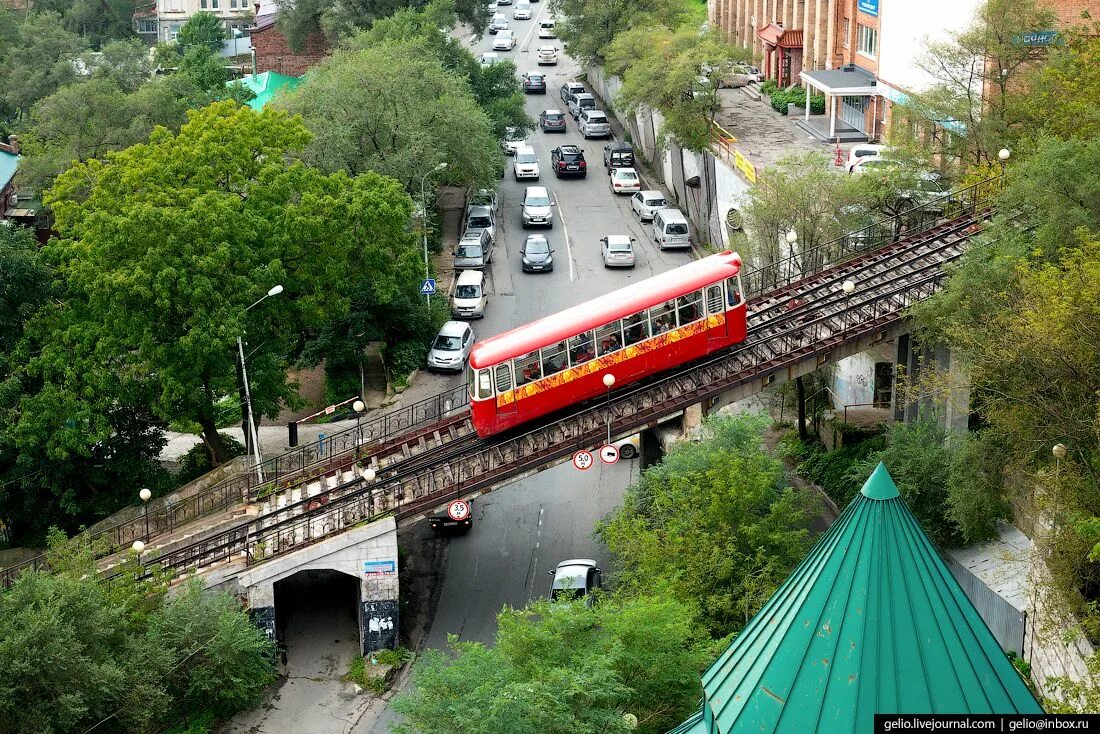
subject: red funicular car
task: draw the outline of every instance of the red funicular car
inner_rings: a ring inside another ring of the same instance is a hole
[[[476,344],[469,358],[468,381],[474,428],[483,438],[606,393],[604,375],[613,374],[616,388],[742,342],[746,333],[746,311],[740,279],[741,257],[728,250],[618,290]]]

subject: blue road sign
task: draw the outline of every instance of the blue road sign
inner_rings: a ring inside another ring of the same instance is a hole
[[[435,279],[427,279],[423,281],[420,291],[421,295],[434,295],[437,289]]]

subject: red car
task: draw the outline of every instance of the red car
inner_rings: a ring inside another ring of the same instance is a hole
[[[662,274],[477,343],[468,358],[468,383],[474,428],[479,436],[487,437],[564,408],[608,394],[604,376],[611,374],[617,388],[742,342],[746,334],[746,311],[740,279],[741,257],[728,250]]]

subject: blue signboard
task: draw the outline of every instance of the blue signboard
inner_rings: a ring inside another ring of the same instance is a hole
[[[364,575],[368,577],[388,576],[392,576],[396,574],[396,565],[394,560],[387,560],[383,561],[370,561],[364,562]]]
[[[878,15],[879,0],[858,0],[857,5],[858,10],[868,15],[874,16]]]
[[[1020,34],[1014,34],[1013,38],[1013,42],[1018,45],[1033,46],[1049,46],[1054,44],[1058,41],[1059,35],[1058,31],[1052,30],[1047,30],[1043,31],[1036,31]]]
[[[432,295],[436,294],[436,283],[435,279],[427,279],[423,281],[420,291],[421,295]]]

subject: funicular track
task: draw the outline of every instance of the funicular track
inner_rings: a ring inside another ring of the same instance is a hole
[[[616,436],[629,435],[661,418],[747,382],[763,378],[813,357],[820,358],[848,341],[877,336],[904,318],[906,308],[938,291],[945,279],[944,266],[957,259],[989,213],[976,202],[962,214],[915,235],[855,256],[810,277],[788,281],[749,300],[749,334],[743,343],[646,383],[628,386],[602,400],[519,433],[484,439],[471,438],[423,455],[419,460],[382,469],[369,484],[360,475],[327,493],[323,504],[304,498],[201,542],[146,561],[180,573],[242,558],[251,564],[290,552],[359,524],[393,513],[399,520],[428,513],[453,498],[485,492],[507,480],[559,462],[579,449],[596,447],[610,432]],[[858,284],[855,292],[846,295],[841,286],[846,279]]]

